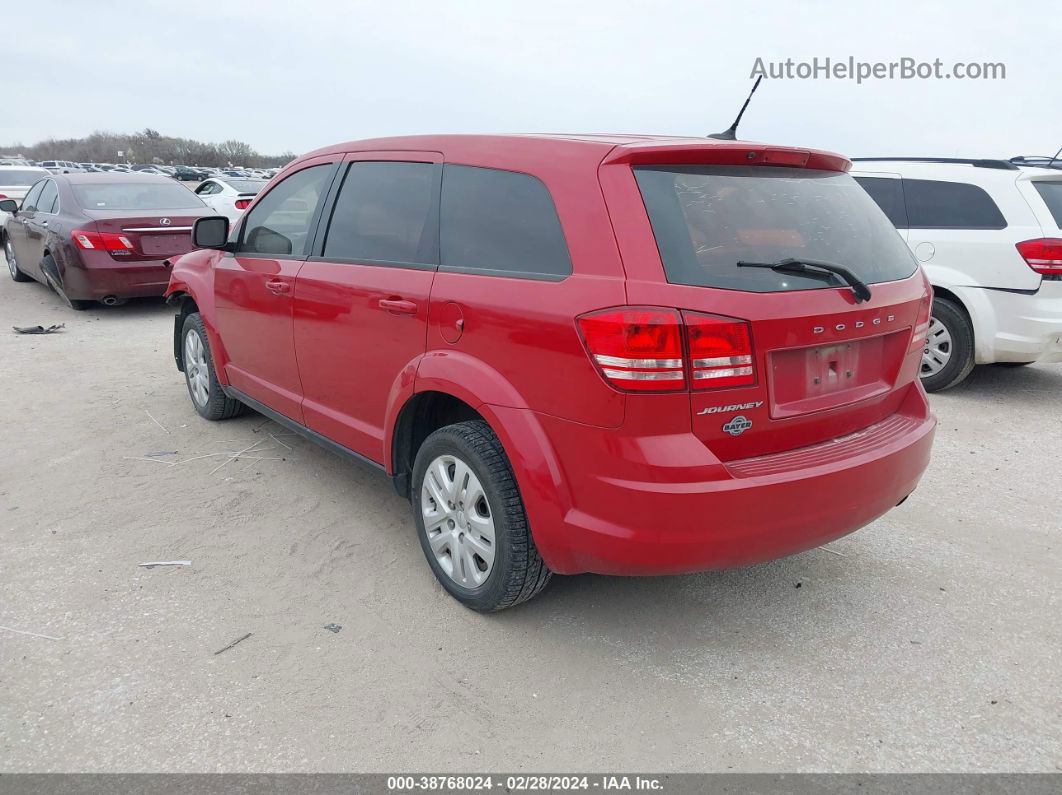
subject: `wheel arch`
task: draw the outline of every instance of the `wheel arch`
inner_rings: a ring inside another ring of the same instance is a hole
[[[195,298],[189,292],[177,291],[169,294],[166,299],[167,304],[176,308],[173,337],[173,348],[174,358],[178,371],[184,372],[183,346],[182,344],[183,328],[186,317],[190,314],[199,311]]]
[[[433,363],[430,356],[410,365],[398,381],[405,381],[406,390],[388,413],[384,450],[386,471],[391,475],[397,493],[406,498],[410,495],[412,467],[419,446],[433,430],[444,425],[469,419],[483,419],[499,439],[512,468],[536,544],[552,570],[572,570],[563,530],[565,517],[572,508],[572,502],[560,463],[544,429],[535,413],[523,403],[515,389],[496,372],[481,362],[466,369],[458,361],[463,357],[447,352],[435,358],[448,360],[444,376],[442,361]],[[478,379],[490,372],[500,380],[487,382]],[[416,370],[415,378],[409,378],[408,370]]]
[[[185,316],[194,312],[199,312],[203,320],[216,370],[216,376],[220,383],[227,385],[226,365],[229,360],[225,347],[214,322],[214,312],[212,286],[201,282],[200,273],[193,271],[190,279],[184,279],[172,274],[170,282],[164,295],[166,303],[176,308],[174,328],[174,356],[178,369],[183,371],[183,352],[180,344]]]

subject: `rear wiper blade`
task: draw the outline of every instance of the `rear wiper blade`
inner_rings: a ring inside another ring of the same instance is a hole
[[[839,264],[819,260],[803,259],[788,257],[772,263],[768,262],[737,261],[737,267],[749,267],[766,268],[781,272],[788,272],[813,276],[819,274],[832,274],[840,277],[852,288],[858,303],[870,300],[872,294],[868,285],[860,279],[848,268]]]

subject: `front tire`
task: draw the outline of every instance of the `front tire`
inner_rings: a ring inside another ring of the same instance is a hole
[[[512,469],[500,442],[487,423],[479,420],[451,424],[432,433],[419,448],[413,468],[411,499],[418,536],[429,566],[443,587],[466,607],[483,612],[498,611],[531,599],[545,587],[551,576],[535,545]]]
[[[213,421],[223,420],[238,416],[244,409],[243,404],[225,394],[217,377],[204,324],[199,312],[187,315],[182,327],[182,338],[183,364],[186,383],[194,408],[204,418]]]
[[[4,249],[10,275],[13,281],[18,282],[26,282],[31,281],[31,278],[22,272],[18,267],[13,247],[9,237],[4,235]]]
[[[974,340],[972,326],[968,317],[960,307],[946,299],[934,298],[927,338],[923,355],[920,374],[922,384],[927,392],[935,392],[951,388],[963,381],[974,368]]]

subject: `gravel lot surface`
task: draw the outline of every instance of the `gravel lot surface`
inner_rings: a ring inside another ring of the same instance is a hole
[[[540,598],[516,610],[484,617],[460,607],[434,582],[415,537],[409,509],[381,474],[345,462],[254,414],[219,424],[198,419],[172,361],[172,313],[159,301],[73,313],[42,285],[0,281],[0,413],[0,638],[0,771],[414,771],[549,770],[764,771],[1056,771],[1062,769],[1062,656],[1060,652],[1062,365],[978,369],[963,387],[931,398],[940,422],[932,467],[911,500],[870,526],[821,550],[742,570],[667,578],[558,577]],[[15,336],[10,326],[63,323],[66,331],[52,336]],[[255,445],[255,460],[228,463],[223,453]],[[144,569],[138,563],[190,559],[191,566]]]

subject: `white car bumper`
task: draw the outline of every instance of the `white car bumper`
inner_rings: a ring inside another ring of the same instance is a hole
[[[1034,294],[979,288],[962,288],[956,291],[965,303],[973,320],[975,340],[975,359],[978,364],[998,362],[1062,362],[1062,281],[1044,281],[1038,291]]]

